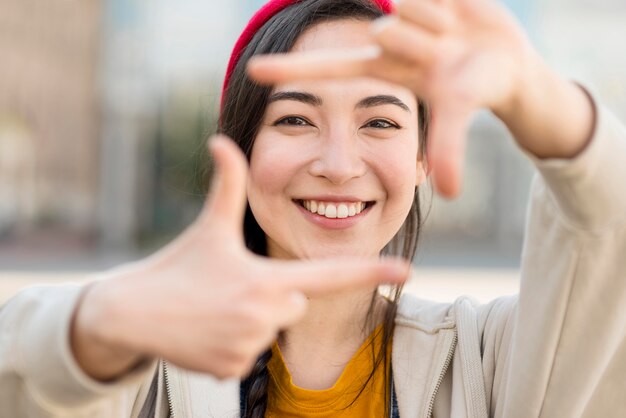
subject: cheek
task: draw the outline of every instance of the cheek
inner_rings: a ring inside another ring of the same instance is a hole
[[[403,225],[412,206],[415,192],[415,180],[417,172],[417,148],[408,145],[396,148],[392,151],[379,153],[376,168],[376,174],[386,194],[384,203],[380,209],[380,216],[379,220],[380,226],[377,243],[380,250],[391,241]]]
[[[285,164],[285,158],[284,153],[281,148],[276,146],[272,147],[270,141],[263,140],[262,138],[258,138],[254,145],[250,161],[250,174],[248,186],[249,192],[254,192],[272,194],[283,188],[287,174],[290,170],[288,164]]]
[[[387,199],[392,209],[406,216],[412,204],[415,187],[417,172],[417,147],[409,141],[403,146],[398,146],[384,153],[378,153],[377,176],[380,178],[387,193]]]
[[[250,166],[248,186],[248,200],[254,213],[263,211],[270,207],[274,207],[278,204],[284,204],[286,190],[298,170],[297,152],[284,144],[278,144],[270,138],[259,136],[255,142],[250,160]]]

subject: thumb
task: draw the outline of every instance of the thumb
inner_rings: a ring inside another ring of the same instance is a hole
[[[429,134],[427,155],[428,165],[434,178],[435,187],[439,194],[445,197],[452,198],[457,196],[461,190],[463,168],[467,141],[467,133],[471,117],[471,111],[459,106],[445,104],[437,106],[434,110]]]
[[[246,205],[246,187],[248,171],[246,157],[235,143],[227,137],[219,135],[209,139],[209,148],[215,160],[217,167],[216,175],[213,181],[213,189],[207,204],[208,209],[206,215],[213,222],[217,222],[235,232],[241,232]]]

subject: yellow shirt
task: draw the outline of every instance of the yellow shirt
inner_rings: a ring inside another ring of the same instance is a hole
[[[371,372],[374,363],[371,344],[374,343],[377,351],[381,347],[383,336],[383,328],[380,324],[362,345],[346,366],[339,378],[331,388],[323,390],[312,390],[304,389],[294,385],[277,343],[272,348],[272,357],[268,364],[270,376],[268,391],[268,401],[265,418],[284,417],[313,417],[317,418],[332,417],[359,417],[383,417],[387,415],[385,399],[385,387],[387,383],[385,377],[385,369],[390,370],[381,363],[363,391],[352,404]]]

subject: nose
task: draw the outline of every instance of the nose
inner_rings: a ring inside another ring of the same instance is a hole
[[[313,161],[309,170],[310,174],[317,177],[324,177],[332,183],[338,185],[344,184],[352,179],[360,177],[364,175],[367,168],[359,146],[358,139],[346,132],[342,134],[330,135],[327,138],[321,139],[318,158]]]

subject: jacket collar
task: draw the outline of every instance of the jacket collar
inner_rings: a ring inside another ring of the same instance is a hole
[[[452,359],[456,346],[457,339],[456,328],[453,312],[450,304],[443,304],[419,299],[409,295],[403,295],[399,303],[392,349],[392,365],[398,406],[400,417],[422,417],[427,418],[431,417],[435,397]]]

